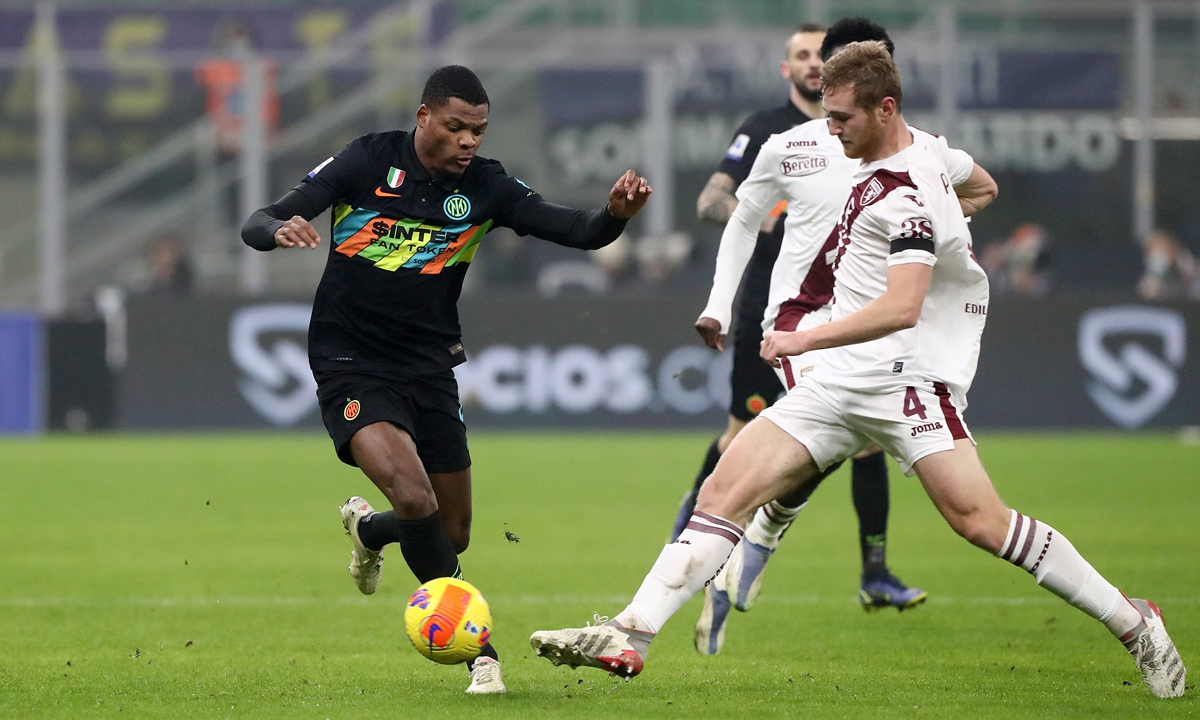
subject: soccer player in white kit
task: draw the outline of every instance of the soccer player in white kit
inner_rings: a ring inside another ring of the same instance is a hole
[[[627,678],[642,672],[651,641],[668,619],[716,574],[742,536],[742,526],[759,506],[817,477],[820,470],[874,441],[899,460],[906,473],[915,473],[942,516],[964,539],[1028,571],[1040,585],[1104,624],[1128,649],[1156,697],[1179,697],[1185,692],[1185,669],[1155,606],[1146,600],[1130,599],[1103,578],[1056,529],[1006,507],[995,492],[960,416],[975,370],[988,299],[987,278],[973,257],[970,236],[943,161],[913,137],[900,112],[902,94],[899,73],[880,42],[851,43],[825,65],[823,77],[830,132],[839,137],[847,156],[863,161],[836,229],[832,259],[836,278],[833,320],[810,330],[766,333],[761,355],[770,362],[825,348],[813,371],[800,378],[787,396],[748,425],[735,439],[702,489],[694,516],[676,542],[665,547],[630,604],[620,614],[593,627],[537,632],[530,638],[533,649],[556,664],[593,666]]]
[[[827,121],[820,118],[772,136],[763,145],[745,182],[737,189],[738,205],[722,236],[712,291],[701,318],[713,318],[722,333],[728,332],[738,282],[756,246],[758,225],[780,200],[789,203],[781,250],[772,271],[768,303],[762,323],[764,332],[809,329],[829,321],[832,313],[833,263],[836,235],[831,234],[845,207],[859,163],[845,156],[841,143],[830,134]],[[705,589],[705,606],[695,628],[696,648],[710,655],[722,647],[729,605],[747,611],[759,592],[767,560],[819,482],[841,465],[839,461],[822,470],[820,477],[758,510],[722,572]],[[965,152],[950,149],[945,140],[910,127],[914,142],[922,144],[946,165],[947,175],[965,215],[973,214],[987,205],[996,195],[994,180]],[[814,369],[819,350],[796,357],[782,357],[774,364],[781,383],[789,391],[800,377]],[[923,591],[909,591],[896,581],[889,589],[907,590],[901,609],[923,602],[926,595]],[[873,580],[864,575],[861,596],[865,608],[873,608],[867,592]],[[874,443],[856,457],[881,451]]]

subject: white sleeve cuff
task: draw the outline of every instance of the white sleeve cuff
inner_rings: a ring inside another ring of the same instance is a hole
[[[936,264],[937,260],[935,255],[924,250],[910,249],[891,254],[888,258],[888,266],[917,263],[925,264],[932,267]]]

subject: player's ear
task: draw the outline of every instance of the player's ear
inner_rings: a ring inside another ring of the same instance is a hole
[[[790,74],[787,59],[780,61],[780,72],[782,77],[790,82],[791,78]]]
[[[896,103],[894,98],[889,96],[883,98],[878,108],[879,118],[884,121],[889,120],[892,116],[896,114]]]
[[[427,126],[431,113],[428,107],[422,103],[419,107],[416,113],[417,125],[423,128]]]

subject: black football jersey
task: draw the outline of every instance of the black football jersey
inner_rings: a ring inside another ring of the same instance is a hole
[[[338,154],[318,166],[296,187],[317,209],[332,208],[331,239],[328,261],[316,293],[309,332],[309,358],[314,370],[347,369],[417,375],[440,373],[466,360],[456,306],[466,271],[485,235],[496,226],[512,227],[525,207],[541,198],[526,185],[505,173],[501,163],[476,156],[462,174],[435,180],[418,160],[410,132],[395,131],[366,135],[354,140]]]

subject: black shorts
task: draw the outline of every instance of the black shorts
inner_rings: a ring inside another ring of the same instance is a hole
[[[376,422],[389,422],[407,432],[413,439],[419,456],[427,473],[445,473],[459,471],[469,467],[471,463],[456,380],[451,370],[439,375],[412,377],[390,377],[365,373],[341,372],[314,372],[318,387],[317,392],[323,420],[339,458],[348,465],[356,466],[350,447],[351,438],[360,429]]]
[[[761,325],[746,321],[750,318],[740,318],[732,336],[733,363],[731,377],[731,402],[729,410],[730,415],[744,422],[752,420],[784,394],[785,390],[774,370],[759,356],[762,337]]]

